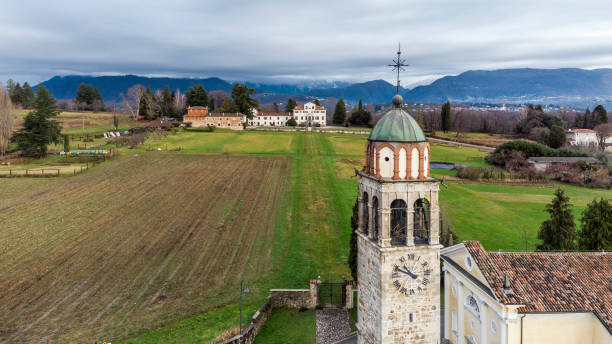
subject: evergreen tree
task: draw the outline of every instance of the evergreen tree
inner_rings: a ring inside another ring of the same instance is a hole
[[[259,103],[256,99],[252,98],[252,95],[255,94],[255,89],[247,87],[246,84],[242,84],[236,83],[232,90],[232,94],[233,101],[237,108],[237,112],[239,112],[247,116],[248,120],[253,118],[254,110],[259,108]]]
[[[608,116],[607,111],[602,105],[598,105],[593,111],[594,123],[593,127],[597,126],[598,124],[607,123],[608,123]]]
[[[559,148],[565,145],[566,141],[566,137],[564,129],[562,127],[555,125],[553,125],[548,136],[548,146],[552,148]]]
[[[23,127],[13,136],[12,140],[17,144],[18,148],[24,156],[41,157],[46,156],[49,143],[59,143],[60,139],[60,127],[59,123],[53,120],[59,113],[56,106],[56,101],[44,86],[39,85],[34,103],[34,111],[29,112],[25,117]]]
[[[13,90],[15,89],[16,85],[15,81],[11,78],[9,78],[6,83],[6,91],[8,91],[9,95],[12,95]]]
[[[12,103],[15,105],[19,105],[23,106],[23,90],[19,83],[16,83],[16,84],[13,90],[10,95]]]
[[[187,106],[208,106],[209,104],[208,94],[202,85],[196,85],[198,86],[193,86],[189,88],[190,89],[186,92]]]
[[[349,120],[350,123],[354,125],[361,125],[365,126],[369,125],[369,124],[371,120],[371,114],[363,108],[362,100],[360,98],[358,105],[353,111]]]
[[[321,106],[321,105],[318,98],[315,98],[314,104],[317,106]]]
[[[166,86],[163,93],[163,97],[161,107],[163,115],[163,116],[168,117],[175,117],[176,113],[173,104],[173,97],[168,86]]]
[[[139,113],[145,120],[153,120],[156,116],[154,100],[153,93],[148,85],[145,91],[140,100]]]
[[[591,112],[589,108],[587,108],[584,115],[584,121],[583,128],[590,129],[593,127],[592,124],[592,116]]]
[[[289,98],[286,105],[285,110],[285,112],[291,113],[296,106],[297,105],[296,101],[295,101],[291,98]]]
[[[119,118],[115,113],[113,116],[113,124],[115,128],[115,130],[118,130],[119,122]]]
[[[451,106],[449,101],[445,102],[447,103],[444,103],[441,109],[441,117],[442,129],[445,133],[451,129]]]
[[[80,109],[87,110],[97,110],[104,107],[104,102],[99,90],[93,86],[82,83],[78,87],[75,99],[77,105]]]
[[[344,123],[346,119],[346,108],[342,98],[340,98],[336,104],[332,120],[334,124],[340,124],[340,125],[344,124]]]
[[[68,135],[64,135],[63,139],[63,146],[64,152],[68,153],[70,150],[70,140]]]
[[[22,92],[22,96],[21,103],[24,108],[31,108],[35,106],[36,97],[34,91],[30,85],[26,82],[23,85]]]
[[[539,230],[538,237],[543,243],[537,246],[537,250],[571,250],[575,248],[574,241],[576,237],[576,232],[574,219],[569,201],[569,197],[565,196],[564,191],[558,187],[554,194],[555,196],[550,204],[546,205],[546,210],[549,214],[550,218],[542,223]]]
[[[357,232],[358,228],[359,214],[358,210],[359,204],[358,199],[354,203],[353,212],[351,218],[351,225],[350,248],[348,260],[348,264],[351,271],[351,274],[354,281],[358,281],[357,264],[358,264],[357,259],[358,254],[357,239]]]
[[[612,251],[612,205],[607,199],[601,198],[600,201],[593,200],[582,213],[581,224],[582,230],[578,233],[580,250],[598,250]]]

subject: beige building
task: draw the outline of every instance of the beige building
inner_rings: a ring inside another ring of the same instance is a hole
[[[187,109],[187,113],[183,118],[183,122],[188,123],[193,127],[206,127],[210,125],[221,128],[235,130],[244,130],[243,124],[246,120],[246,116],[240,113],[209,113],[208,107],[197,107],[190,107]]]
[[[465,242],[441,250],[445,283],[444,338],[455,344],[549,344],[612,344],[612,257],[611,253],[582,252],[559,253],[535,252],[526,253],[486,252],[479,242]]]

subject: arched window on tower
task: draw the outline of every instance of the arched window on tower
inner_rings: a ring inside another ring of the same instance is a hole
[[[405,202],[400,199],[395,199],[391,204],[391,221],[390,225],[391,243],[394,245],[405,245],[406,243],[407,212],[407,206]]]
[[[378,206],[379,206],[377,197],[375,196],[374,195],[372,203],[373,203],[373,210],[372,208],[374,220],[373,228],[374,232],[373,231],[374,239],[378,241],[379,233],[379,215]]]
[[[368,235],[370,215],[369,214],[368,202],[369,200],[368,193],[364,191],[362,201],[363,220],[364,222],[363,227],[363,231],[366,236]]]
[[[428,200],[422,198],[417,200],[414,204],[414,230],[413,234],[414,238],[414,243],[419,244],[428,243],[429,238],[430,220],[430,204]]]

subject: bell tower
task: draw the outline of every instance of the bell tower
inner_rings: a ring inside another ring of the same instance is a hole
[[[359,181],[358,274],[359,290],[358,313],[358,344],[415,343],[431,344],[440,343],[440,264],[438,182],[430,176],[429,165],[430,146],[417,122],[401,107],[403,100],[399,94],[393,97],[393,107],[378,122],[368,138],[364,171],[358,172]],[[398,52],[397,68],[401,68]]]

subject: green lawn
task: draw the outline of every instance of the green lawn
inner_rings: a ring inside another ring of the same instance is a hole
[[[252,293],[245,298],[244,309],[245,319],[249,319],[265,298],[270,288],[307,288],[309,280],[318,276],[325,280],[337,280],[351,275],[346,262],[349,249],[350,219],[357,192],[357,179],[353,177],[354,169],[362,169],[367,135],[348,135],[306,132],[239,132],[218,130],[214,132],[185,131],[158,140],[150,141],[137,149],[129,150],[130,154],[142,154],[148,148],[183,148],[180,152],[162,153],[169,154],[281,155],[290,157],[289,185],[282,197],[274,230],[274,239],[267,254],[273,257],[274,265],[261,268],[266,272],[249,283]],[[534,249],[537,229],[546,216],[543,210],[552,197],[554,186],[538,187],[448,183],[449,189],[440,188],[441,205],[446,219],[451,224],[461,240],[480,240],[487,250],[515,250]],[[180,319],[166,319],[164,326],[152,329],[143,329],[139,335],[121,342],[126,343],[199,343],[213,341],[224,329],[238,325],[238,290],[236,286],[235,296],[212,311]],[[283,330],[305,338],[299,331],[314,317],[314,312],[277,311],[270,321],[270,327],[262,333],[257,343],[275,343],[266,339]],[[432,144],[432,161],[446,161],[483,167],[485,153],[470,148]],[[593,197],[610,197],[609,191],[564,186],[573,203],[576,216]],[[443,175],[450,172],[435,170],[433,175]],[[302,330],[314,336],[314,321],[312,330]],[[227,295],[235,292],[228,289]]]
[[[255,344],[284,344],[288,343],[297,344],[314,344],[316,340],[315,317],[315,310],[309,310],[303,311],[284,309],[276,309],[271,315],[256,338]]]
[[[534,250],[537,243],[537,232],[541,223],[549,217],[544,208],[552,199],[555,188],[559,186],[565,190],[571,201],[575,220],[578,228],[581,214],[587,204],[595,198],[604,197],[610,198],[611,194],[609,190],[597,190],[565,185],[529,186],[519,186],[447,183],[448,189],[441,188],[440,197],[442,209],[446,218],[452,226],[460,240],[479,240],[487,250]]]

